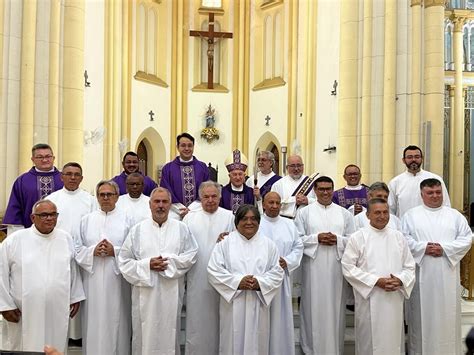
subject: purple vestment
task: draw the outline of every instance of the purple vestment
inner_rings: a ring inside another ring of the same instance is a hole
[[[32,222],[30,217],[33,205],[39,200],[47,196],[53,192],[62,188],[64,183],[61,180],[61,173],[55,167],[53,172],[43,172],[37,171],[34,166],[27,172],[19,176],[15,181],[13,185],[8,204],[3,221],[4,224],[9,224],[22,225],[26,228],[31,226]]]
[[[254,205],[254,200],[253,189],[244,184],[243,187],[243,191],[237,191],[233,190],[230,183],[222,187],[222,194],[220,204],[220,206],[228,210],[230,210],[235,214],[237,210],[241,205],[245,204],[249,204]]]
[[[274,175],[274,176],[267,180],[260,188],[260,193],[262,200],[266,194],[271,191],[272,185],[276,182],[282,178],[282,177],[278,175]]]
[[[206,164],[198,160],[193,155],[193,160],[189,162],[181,162],[178,157],[163,166],[160,186],[170,190],[172,197],[172,203],[180,203],[187,207],[194,201],[198,199],[198,188],[202,182],[209,180],[209,171]]]
[[[112,180],[118,184],[120,191],[120,195],[123,195],[127,193],[126,184],[126,179],[128,175],[127,175],[124,170],[120,175],[115,176]],[[150,195],[153,190],[153,189],[157,187],[157,183],[149,177],[148,176],[144,176],[144,189],[143,194],[147,196],[151,196]]]
[[[335,191],[333,195],[332,201],[342,207],[347,209],[356,203],[361,205],[367,208],[367,197],[368,189],[364,184],[361,189],[357,190],[351,190],[344,188]]]

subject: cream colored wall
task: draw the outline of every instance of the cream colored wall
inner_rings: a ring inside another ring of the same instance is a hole
[[[86,1],[85,6],[84,63],[84,67],[88,72],[89,80],[92,85],[84,90],[84,131],[93,131],[104,127],[103,119],[104,111],[104,29],[104,2]],[[88,191],[93,192],[97,183],[104,178],[103,167],[103,139],[96,144],[89,142],[84,144],[84,159],[83,164],[84,176],[82,187]]]

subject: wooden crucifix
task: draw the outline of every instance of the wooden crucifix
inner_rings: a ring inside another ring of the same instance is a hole
[[[216,42],[220,39],[225,38],[232,38],[233,34],[229,32],[214,32],[214,13],[210,12],[209,11],[208,31],[190,30],[190,36],[197,37],[207,40],[208,44],[207,56],[208,58],[208,78],[207,89],[214,89],[213,79],[214,57],[214,46]]]

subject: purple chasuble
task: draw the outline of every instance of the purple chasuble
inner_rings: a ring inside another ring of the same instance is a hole
[[[368,188],[364,184],[360,190],[351,190],[344,188],[335,191],[333,195],[332,201],[342,207],[347,209],[351,206],[357,203],[367,208],[367,198]]]
[[[245,204],[249,204],[254,205],[254,200],[253,189],[244,184],[243,187],[243,191],[238,191],[232,190],[230,182],[222,188],[222,198],[221,196],[220,206],[228,210],[230,210],[235,214],[237,210],[241,205]]]
[[[119,191],[120,195],[123,195],[127,193],[126,184],[126,179],[128,175],[127,175],[124,170],[121,174],[116,176],[111,179],[118,184],[120,192]],[[144,189],[143,194],[149,197],[154,188],[158,186],[156,182],[149,177],[148,176],[144,176]]]
[[[33,167],[27,172],[19,176],[14,182],[3,220],[3,223],[8,224],[23,225],[26,229],[32,225],[30,217],[33,205],[39,200],[47,196],[53,192],[62,189],[63,183],[61,180],[61,173],[55,167],[53,172],[39,172]]]
[[[282,177],[278,175],[274,175],[273,177],[269,179],[260,187],[260,192],[262,200],[263,198],[267,193],[271,191],[271,188],[273,184],[282,178]]]
[[[187,207],[194,201],[198,199],[198,188],[202,182],[209,180],[209,171],[206,164],[198,160],[193,155],[193,160],[189,162],[181,162],[178,157],[163,166],[160,186],[170,190],[172,197],[172,203],[180,203]]]

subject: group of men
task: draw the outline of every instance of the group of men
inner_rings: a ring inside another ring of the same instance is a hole
[[[74,318],[69,327],[69,337],[83,337],[83,354],[174,354],[180,352],[181,309],[186,304],[186,354],[293,354],[295,350],[292,298],[294,283],[301,284],[301,346],[305,354],[343,354],[346,306],[352,293],[355,304],[356,353],[361,354],[404,354],[404,299],[408,329],[408,350],[410,354],[460,354],[459,262],[471,246],[471,231],[464,217],[449,206],[449,199],[442,178],[422,169],[423,156],[420,147],[408,146],[404,151],[402,160],[408,169],[387,184],[378,181],[369,187],[361,184],[361,171],[356,165],[347,165],[343,176],[348,185],[335,192],[333,180],[327,176],[305,175],[302,157],[289,155],[286,165],[287,175],[282,178],[272,171],[275,159],[271,152],[261,151],[257,158],[258,171],[246,179],[247,158],[236,149],[226,162],[230,182],[223,187],[209,179],[208,167],[193,155],[194,137],[184,132],[177,137],[178,157],[163,167],[160,185],[138,171],[138,156],[133,152],[126,153],[122,163],[124,171],[112,179],[99,182],[96,188],[96,199],[80,188],[83,168],[75,162],[66,163],[60,173],[54,166],[54,154],[47,144],[36,145],[32,150],[33,168],[15,181],[3,223],[27,228],[11,233],[0,247],[0,310],[3,316],[3,349],[41,351],[46,343],[64,351],[68,335],[68,317]],[[82,328],[76,323],[80,304]]]

